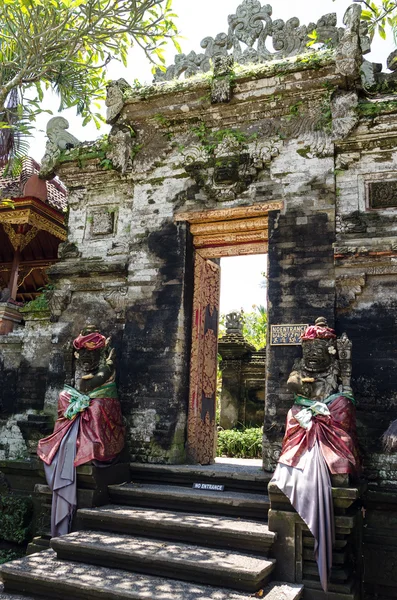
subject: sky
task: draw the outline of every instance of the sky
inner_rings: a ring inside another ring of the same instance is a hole
[[[222,259],[221,266],[222,273],[221,284],[221,314],[242,309],[247,312],[252,310],[252,305],[266,304],[266,291],[259,285],[263,279],[262,273],[267,269],[264,255]],[[201,52],[200,43],[205,36],[215,37],[219,32],[227,32],[228,25],[227,16],[235,12],[241,0],[173,0],[173,7],[178,16],[177,25],[183,38],[179,41],[183,52],[188,53],[192,50]],[[332,12],[337,12],[338,25],[342,26],[343,15],[351,2],[347,0],[307,0],[301,3],[294,0],[269,0],[273,7],[273,19],[287,19],[298,16],[302,25],[317,21],[322,15]],[[134,49],[130,52],[128,69],[113,61],[108,69],[108,79],[117,79],[123,77],[131,84],[136,78],[142,83],[152,83],[151,65],[139,49]],[[81,141],[93,140],[100,135],[109,131],[109,126],[104,125],[99,132],[92,123],[82,128],[81,118],[76,117],[74,108],[61,112],[70,122],[69,131]],[[37,130],[29,153],[38,160],[43,156],[45,145],[45,127],[51,115],[45,114],[37,121]],[[371,54],[365,57],[375,62],[382,62],[385,67],[387,55],[395,48],[390,33],[386,42],[377,37],[373,41]],[[57,114],[57,99],[47,93],[45,107]],[[173,64],[176,51],[170,42],[166,56],[166,64]],[[262,0],[262,5],[266,4],[268,0]]]
[[[252,255],[248,256],[226,257],[221,259],[221,284],[220,307],[220,314],[226,314],[243,309],[246,312],[252,312],[254,305],[258,305],[266,306],[267,302],[266,296],[267,291],[263,286],[264,279],[263,275],[267,270],[267,255]]]

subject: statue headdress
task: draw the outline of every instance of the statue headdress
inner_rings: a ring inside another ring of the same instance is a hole
[[[327,320],[323,317],[316,318],[315,325],[309,325],[305,330],[301,336],[302,341],[318,339],[332,340],[336,339],[336,335],[334,330],[328,327]]]
[[[73,345],[76,350],[79,350],[83,348],[89,350],[95,350],[102,349],[106,344],[106,337],[99,333],[94,326],[88,326],[83,329],[77,338],[73,341]]]

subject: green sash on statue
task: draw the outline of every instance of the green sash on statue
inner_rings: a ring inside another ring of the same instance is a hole
[[[327,405],[338,397],[343,396],[347,398],[356,406],[356,401],[351,393],[347,392],[338,392],[340,393],[335,393],[331,395],[325,399],[320,402]],[[310,408],[314,403],[318,402],[318,400],[311,400],[301,395],[296,394],[294,398],[294,403],[298,405]]]
[[[70,396],[69,405],[63,416],[71,421],[78,413],[82,412],[88,408],[92,399],[99,398],[109,398],[118,399],[116,383],[112,382],[103,385],[90,392],[88,395],[83,394],[71,386],[65,385],[63,391],[67,392]]]

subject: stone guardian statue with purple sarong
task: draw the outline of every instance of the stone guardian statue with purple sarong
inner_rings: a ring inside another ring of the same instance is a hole
[[[65,385],[59,396],[58,405],[58,415],[53,434],[39,441],[37,453],[44,463],[47,482],[53,493],[51,521],[51,532],[53,537],[68,534],[77,502],[76,467],[91,461],[97,462],[103,466],[116,460],[124,445],[124,430],[115,380],[114,351],[111,347],[110,340],[98,332],[94,326],[87,326],[73,342],[76,360],[75,387]]]
[[[352,344],[345,333],[338,339],[333,329],[329,328],[325,319],[320,316],[313,326],[308,326],[302,335],[303,357],[296,362],[287,382],[288,389],[294,393],[294,404],[287,414],[286,430],[279,462],[272,480],[288,498],[315,538],[315,554],[322,587],[327,592],[332,562],[332,549],[335,537],[331,481],[331,475],[357,475],[359,468],[356,437],[355,404],[350,385]]]

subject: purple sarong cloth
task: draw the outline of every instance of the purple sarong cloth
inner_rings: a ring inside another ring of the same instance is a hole
[[[63,438],[60,444],[59,448],[50,465],[44,464],[45,473],[48,484],[53,493],[52,501],[51,522],[51,533],[52,537],[57,537],[69,533],[72,519],[77,503],[76,470],[74,464],[76,453],[76,446],[80,422],[80,413],[75,419],[75,421]]]
[[[292,505],[308,527],[315,539],[314,550],[319,572],[321,584],[324,591],[327,592],[329,575],[332,567],[332,548],[335,540],[334,519],[331,484],[329,472],[317,441],[310,450],[306,451],[299,462],[298,468],[279,463],[276,469],[272,480],[289,499]]]

